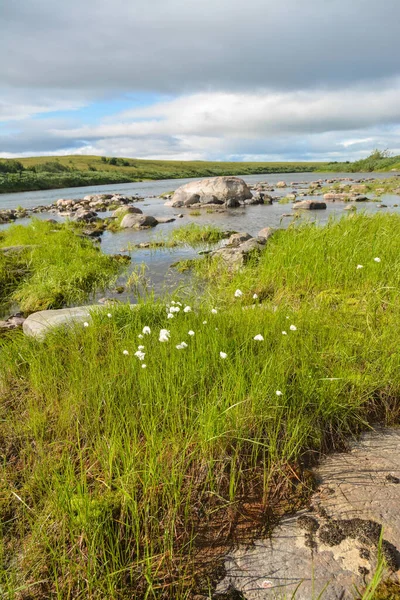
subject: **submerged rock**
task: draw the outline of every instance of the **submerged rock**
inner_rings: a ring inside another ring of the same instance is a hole
[[[166,205],[174,207],[189,206],[196,204],[224,204],[229,207],[239,206],[239,203],[252,198],[252,193],[244,180],[238,177],[228,176],[222,177],[215,177],[188,183],[178,188],[175,192],[171,200],[167,201]]]
[[[126,214],[123,218],[120,225],[121,228],[133,228],[137,229],[153,227],[157,225],[158,221],[153,216],[141,214]]]
[[[313,210],[320,209],[326,209],[327,207],[325,202],[317,201],[305,200],[296,203],[293,205],[293,209]]]

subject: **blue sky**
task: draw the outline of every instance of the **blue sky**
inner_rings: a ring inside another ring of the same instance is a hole
[[[235,160],[352,160],[366,155],[376,146],[400,154],[400,69],[398,65],[400,4],[397,0],[385,0],[380,4],[367,0],[283,0],[279,2],[268,0],[142,0],[113,0],[71,0],[67,3],[56,0],[15,0],[0,5],[0,53],[7,58],[0,65],[0,157],[77,153],[147,158]]]

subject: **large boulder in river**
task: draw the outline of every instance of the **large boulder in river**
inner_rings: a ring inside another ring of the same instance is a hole
[[[141,209],[137,207],[131,206],[121,206],[115,210],[112,214],[113,217],[122,217],[126,215],[127,214],[143,214]]]
[[[253,197],[249,187],[241,178],[232,176],[222,176],[220,177],[214,177],[192,182],[182,186],[176,190],[172,198],[165,204],[175,208],[185,206],[190,206],[194,204],[224,204],[229,207],[237,206],[242,202]]]
[[[324,202],[319,201],[303,200],[305,201],[298,202],[293,205],[293,209],[308,210],[326,209],[327,207],[326,203]]]
[[[158,222],[153,216],[141,214],[137,214],[127,213],[123,218],[120,225],[121,228],[132,228],[139,229],[152,227],[157,226]]]

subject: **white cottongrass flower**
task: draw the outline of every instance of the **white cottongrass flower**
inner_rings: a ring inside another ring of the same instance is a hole
[[[178,301],[178,302],[175,303],[181,307],[182,305],[182,303]]]
[[[185,308],[183,310],[184,313],[188,313],[192,311],[190,310],[192,310],[190,306],[185,306]]]
[[[287,335],[287,332],[286,331],[282,331],[282,335]]]
[[[382,260],[378,257],[375,257],[374,260],[375,262],[380,263],[381,261]]]
[[[188,347],[188,344],[185,342],[181,342],[181,346],[184,348]]]
[[[264,341],[264,339],[262,335],[261,334],[257,334],[253,339],[256,341]]]
[[[146,335],[150,334],[151,332],[151,330],[149,326],[145,326],[142,331],[143,334]]]
[[[297,329],[297,327],[296,326],[292,324],[291,326],[290,324],[290,330],[292,331],[296,331]]]
[[[143,363],[141,366],[141,368],[145,369],[146,367],[147,369],[147,365]]]
[[[143,359],[144,361],[145,353],[139,350],[135,352],[134,355],[142,361]]]
[[[107,317],[110,318],[112,317],[112,314],[111,313],[107,313]]]
[[[141,334],[139,334],[138,337],[139,339],[143,339],[145,337]]]
[[[203,325],[206,325],[207,323],[207,322],[205,319],[203,322]]]
[[[239,289],[237,289],[234,294],[235,297],[239,297],[243,296],[243,292]]]
[[[123,355],[127,356],[128,354],[129,356],[129,351],[127,350],[123,350]]]
[[[213,314],[217,314],[218,310],[217,312],[217,309],[213,308],[212,310],[211,308],[211,313]]]
[[[160,332],[159,337],[159,341],[162,342],[168,342],[170,337],[170,331],[165,329],[161,329]]]
[[[363,267],[363,265],[359,264],[358,264],[356,268],[358,271],[358,269],[362,269]]]
[[[182,343],[177,345],[176,344],[176,349],[181,350],[179,349],[184,349],[185,347]]]
[[[191,329],[188,333],[188,335],[193,336],[195,335],[195,332],[192,330]]]
[[[169,310],[170,313],[176,313],[180,312],[180,310],[179,306],[171,306],[171,308]]]
[[[220,353],[219,353],[221,358],[224,359],[228,358],[227,357],[227,353],[220,351]]]
[[[171,302],[172,305],[175,305],[175,301],[173,299]]]
[[[84,322],[83,325],[85,327],[89,327],[89,323],[88,322]]]
[[[284,394],[279,390],[277,390],[276,393],[277,396],[281,396]]]
[[[146,348],[142,345],[139,345],[138,348],[139,351],[143,350]]]
[[[174,318],[174,315],[172,313],[168,313],[167,318],[170,319]]]
[[[255,292],[253,295],[253,299],[258,299],[258,296]]]

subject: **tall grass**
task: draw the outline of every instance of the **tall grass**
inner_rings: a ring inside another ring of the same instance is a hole
[[[116,275],[120,269],[118,261],[101,253],[94,245],[92,241],[77,235],[69,225],[61,225],[33,219],[29,226],[13,225],[0,235],[0,248],[11,246],[27,246],[23,251],[3,255],[0,251],[0,302],[16,302],[25,313],[50,308],[59,308],[66,304],[74,304],[85,301],[94,290],[105,287]]]
[[[371,420],[396,421],[400,386],[399,316],[400,260],[399,217],[356,215],[320,228],[311,224],[277,233],[269,242],[259,262],[236,274],[228,273],[218,262],[208,263],[209,283],[205,283],[202,299],[188,298],[169,320],[165,302],[147,301],[134,310],[121,306],[95,313],[89,326],[51,332],[42,343],[19,335],[0,343],[0,445],[2,449],[0,501],[3,541],[0,584],[16,600],[29,593],[31,598],[83,599],[188,598],[194,590],[208,586],[195,577],[196,558],[205,541],[226,542],[241,514],[242,504],[255,495],[260,513],[271,511],[268,501],[284,481],[289,464],[294,470],[305,456],[342,443],[344,437],[361,429]],[[169,342],[159,342],[160,328],[171,330]],[[139,344],[145,346],[143,362],[134,354]],[[144,326],[151,327],[150,335],[141,334]],[[176,349],[184,340],[188,347]],[[253,340],[260,333],[265,341]],[[192,310],[182,310],[187,302]]]

